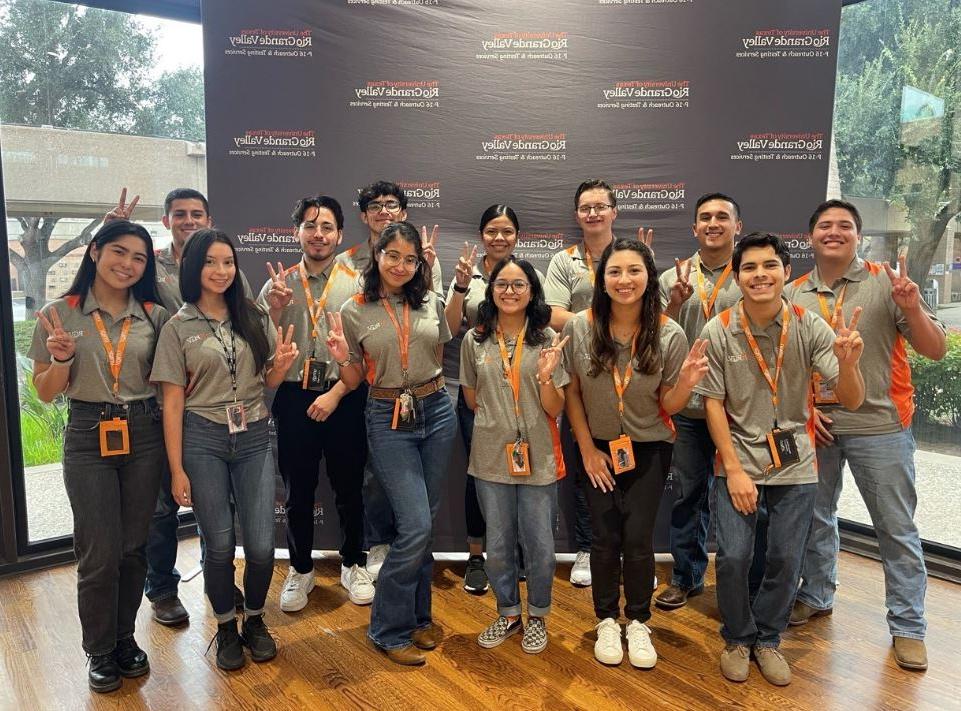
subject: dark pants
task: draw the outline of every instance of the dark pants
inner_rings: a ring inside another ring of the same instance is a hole
[[[160,488],[150,525],[146,547],[147,572],[144,592],[149,601],[157,601],[177,596],[181,575],[175,567],[178,547],[177,531],[179,526],[179,506],[172,497],[169,464],[164,456]]]
[[[467,535],[469,543],[483,543],[486,533],[486,522],[479,501],[476,489],[476,479],[467,473],[464,500]],[[468,408],[461,388],[458,389],[457,412],[461,435],[466,454],[469,460],[474,421],[474,412]]]
[[[625,617],[645,623],[649,619],[655,572],[653,541],[657,513],[671,461],[673,444],[661,442],[632,442],[636,469],[614,476],[615,488],[612,492],[603,492],[588,481],[585,489],[590,510],[593,536],[591,550],[592,593],[596,616],[600,619],[611,618],[618,619],[620,612],[620,584],[623,577],[625,602]],[[607,441],[594,439],[595,446],[603,452],[609,451]]]
[[[575,543],[578,552],[587,552],[592,550],[592,535],[591,512],[584,489],[592,486],[584,470],[578,447],[565,413],[561,419],[560,433],[562,453],[566,471],[568,476],[574,475],[574,511],[575,516],[574,527]]]
[[[146,570],[145,547],[152,512],[155,506],[165,455],[160,412],[155,400],[132,403],[127,411],[130,442],[130,454],[107,457],[100,456],[99,425],[103,412],[108,418],[121,414],[122,408],[72,401],[64,440],[63,477],[73,515],[74,548],[78,561],[78,607],[82,630],[82,647],[88,655],[103,655],[112,652],[118,640],[133,637],[137,612],[142,600]]]
[[[367,449],[366,431],[363,410],[367,395],[366,384],[344,396],[335,411],[323,422],[316,422],[306,415],[307,410],[319,393],[303,389],[299,383],[285,382],[278,388],[271,409],[276,422],[279,467],[286,489],[287,540],[291,564],[300,574],[313,570],[311,552],[313,547],[315,494],[321,460],[326,458],[326,472],[332,488],[341,532],[340,554],[343,566],[364,565],[364,526],[363,483]]]
[[[672,508],[670,534],[670,542],[673,564],[671,583],[686,590],[702,586],[708,562],[707,538],[710,519],[710,493],[714,483],[714,458],[716,450],[707,427],[706,420],[689,418],[677,414],[674,419],[677,435],[671,469],[680,493]]]

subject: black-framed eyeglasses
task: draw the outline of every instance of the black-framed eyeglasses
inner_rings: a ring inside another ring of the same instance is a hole
[[[527,292],[530,287],[530,283],[527,281],[518,279],[510,281],[497,279],[492,284],[494,292],[503,293],[511,288],[515,294],[523,294]]]
[[[401,210],[401,205],[399,201],[395,200],[389,200],[382,202],[377,202],[373,201],[367,204],[366,208],[366,212],[370,214],[376,214],[384,210],[390,213],[395,213]]]

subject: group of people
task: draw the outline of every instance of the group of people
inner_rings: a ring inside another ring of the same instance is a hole
[[[777,648],[785,628],[831,612],[837,581],[837,505],[843,464],[848,461],[878,532],[895,656],[905,668],[925,668],[924,565],[914,514],[913,403],[905,343],[930,359],[944,356],[944,331],[905,272],[858,258],[861,222],[855,206],[835,199],[818,206],[809,222],[815,269],[791,282],[790,254],[779,237],[758,231],[739,238],[743,220],[736,200],[718,192],[698,199],[693,224],[696,251],[657,276],[650,230],[615,238],[616,196],[604,180],[588,180],[575,192],[574,213],[584,239],[553,257],[545,276],[514,253],[521,222],[511,206],[491,205],[480,218],[478,243],[465,242],[446,295],[435,250],[438,233],[407,222],[407,197],[397,184],[381,181],[362,189],[357,202],[369,239],[341,253],[345,214],[336,199],[323,195],[299,199],[291,216],[303,254],[296,265],[267,264],[268,278],[256,298],[242,274],[230,236],[214,228],[206,198],[194,189],[175,189],[165,200],[163,221],[174,241],[156,254],[148,231],[130,219],[137,199],[122,197],[91,241],[68,293],[41,309],[30,354],[39,397],[70,400],[62,469],[73,513],[80,617],[91,689],[106,693],[150,668],[134,637],[134,620],[145,593],[160,624],[179,625],[189,618],[177,595],[176,540],[179,506],[192,506],[200,531],[205,591],[217,621],[216,664],[226,671],[273,658],[278,648],[263,619],[274,563],[274,466],[266,423],[274,417],[290,564],[278,605],[287,614],[304,609],[315,583],[312,558],[314,497],[322,461],[333,490],[341,534],[341,583],[352,603],[372,606],[367,637],[396,664],[421,665],[440,638],[431,613],[432,530],[458,429],[469,454],[465,507],[470,555],[463,586],[476,594],[493,587],[497,615],[476,640],[491,649],[518,633],[528,654],[546,649],[554,577],[558,479],[574,477],[577,555],[570,582],[593,588],[598,662],[619,665],[625,653],[639,669],[656,665],[650,608],[676,609],[704,589],[709,518],[715,520],[717,596],[722,622],[721,672],[733,682],[747,679],[752,655],[769,683],[789,684],[790,667]],[[669,475],[679,490],[671,519],[672,578],[655,599],[653,536],[657,511]],[[460,387],[455,408],[442,375],[444,345],[460,335]],[[245,561],[242,590],[234,582],[235,518],[242,534]],[[526,581],[526,620],[519,582]]]

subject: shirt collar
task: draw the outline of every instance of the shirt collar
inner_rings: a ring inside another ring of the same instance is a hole
[[[842,281],[859,282],[867,278],[869,274],[867,267],[863,259],[859,257],[855,257],[842,277]],[[827,284],[822,281],[818,267],[816,266],[810,273],[809,279],[803,284],[801,288],[803,292],[828,291],[832,291],[832,285]]]
[[[732,334],[744,333],[741,323],[740,312],[744,300],[742,296],[735,305],[731,307],[732,315],[730,321],[730,330]],[[782,295],[782,307],[778,312],[771,324],[766,327],[776,326],[779,328],[782,326],[783,304],[787,304],[790,309],[791,305]],[[756,333],[755,328],[752,323],[752,333]],[[749,316],[747,321],[751,322]],[[758,329],[761,331],[767,329]]]
[[[128,293],[128,301],[123,311],[117,316],[115,320],[120,320],[128,316],[131,316],[143,320],[145,317],[145,310],[134,296],[131,289]],[[100,308],[92,289],[91,287],[88,291],[84,300],[84,305],[82,311],[83,315],[89,315]],[[105,311],[103,313],[113,318],[115,318]]]

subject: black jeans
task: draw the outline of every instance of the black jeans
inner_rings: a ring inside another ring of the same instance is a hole
[[[64,441],[63,476],[73,515],[74,548],[78,561],[78,608],[82,631],[82,647],[88,655],[110,654],[119,640],[133,637],[137,612],[142,600],[146,570],[145,548],[149,526],[156,502],[165,455],[160,411],[154,399],[130,404],[126,411],[122,406],[71,401]],[[111,417],[127,415],[130,441],[130,454],[105,457],[100,456],[99,423],[103,417]]]
[[[299,383],[285,382],[278,389],[273,402],[272,411],[276,423],[279,467],[286,489],[287,539],[291,564],[300,574],[313,570],[311,552],[313,547],[315,492],[318,482],[320,461],[326,457],[326,472],[333,490],[342,538],[340,553],[343,565],[348,567],[365,564],[363,486],[365,465],[367,457],[367,442],[364,412],[367,390],[364,384],[342,398],[336,410],[322,423],[309,418],[305,412],[320,393],[302,389]]]
[[[620,582],[623,574],[625,601],[625,617],[645,623],[651,617],[650,610],[655,570],[653,540],[657,512],[670,466],[673,446],[670,442],[632,442],[636,469],[614,476],[615,488],[613,492],[603,492],[588,481],[584,488],[590,508],[593,535],[591,553],[592,593],[596,616],[600,619],[611,618],[618,619],[620,611]],[[595,446],[603,452],[609,452],[608,441],[594,440]]]
[[[466,479],[464,502],[467,535],[469,543],[482,543],[486,535],[486,524],[476,491],[476,479],[468,473]],[[463,395],[463,388],[458,388],[457,408],[456,408],[462,440],[469,460],[474,421],[474,412],[469,409]]]

